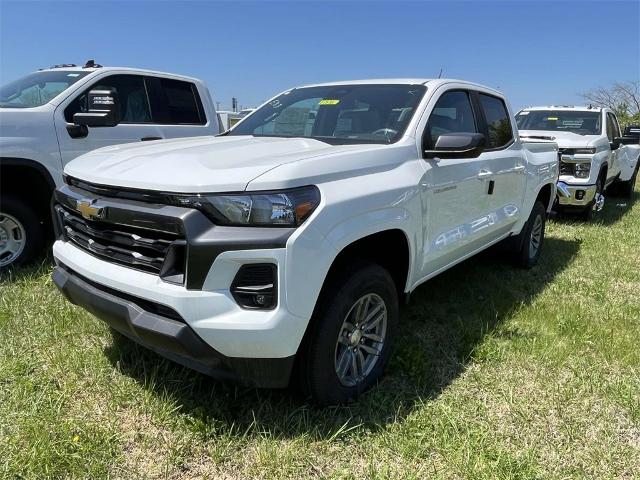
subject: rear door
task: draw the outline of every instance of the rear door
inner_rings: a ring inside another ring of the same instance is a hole
[[[512,118],[503,99],[497,96],[482,92],[474,92],[474,99],[482,120],[482,130],[487,139],[486,150],[481,154],[486,170],[485,182],[487,209],[486,213],[491,219],[487,227],[487,240],[492,241],[508,232],[516,221],[520,219],[523,214],[521,210],[526,184],[526,177],[525,158],[520,144],[515,142],[514,133],[516,126],[512,124]]]

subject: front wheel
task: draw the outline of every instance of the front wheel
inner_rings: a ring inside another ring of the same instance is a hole
[[[399,314],[398,297],[393,279],[385,269],[373,263],[362,262],[345,269],[339,274],[328,280],[333,283],[320,298],[300,358],[300,383],[305,393],[318,405],[345,404],[373,386],[382,375],[388,362]]]
[[[44,229],[37,214],[30,206],[11,196],[1,196],[0,201],[0,268],[20,265],[31,261],[40,251],[44,244]]]
[[[603,209],[605,201],[604,192],[604,182],[602,176],[597,179],[596,184],[596,192],[593,200],[585,209],[581,216],[584,221],[589,221],[595,218],[596,215]]]
[[[520,236],[519,249],[516,253],[516,264],[523,268],[531,268],[536,265],[539,259],[544,241],[546,222],[546,208],[542,202],[536,201],[533,208]]]

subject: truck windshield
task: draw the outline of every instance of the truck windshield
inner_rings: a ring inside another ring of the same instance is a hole
[[[0,107],[5,108],[27,108],[41,106],[48,102],[90,72],[57,70],[55,71],[48,71],[36,72],[0,87]]]
[[[538,110],[526,110],[520,112],[516,117],[517,126],[519,130],[532,130],[561,131],[570,132],[583,135],[599,135],[601,131],[601,115],[599,111],[570,111]]]
[[[284,93],[269,102],[248,116],[227,134],[232,135],[246,135],[270,137],[299,137],[316,139],[333,144],[356,143],[392,143],[400,139],[426,90],[426,86],[402,84],[391,85],[383,84],[340,85],[298,88]]]

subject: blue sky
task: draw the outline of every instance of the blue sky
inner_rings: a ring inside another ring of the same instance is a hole
[[[57,63],[80,63],[90,58],[105,65],[132,66],[192,75],[207,81],[215,100],[228,107],[232,96],[238,97],[240,105],[253,106],[286,88],[301,84],[344,79],[415,76],[434,77],[443,67],[443,76],[475,81],[500,89],[508,95],[514,108],[535,104],[580,104],[579,92],[616,81],[640,79],[640,5],[639,1],[473,2],[330,1],[196,2],[179,1],[99,2],[12,2],[0,0],[0,82],[5,83],[31,71]]]

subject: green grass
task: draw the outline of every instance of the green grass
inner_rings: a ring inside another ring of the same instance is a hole
[[[103,323],[63,300],[50,281],[50,263],[4,275],[0,280],[0,478],[296,478],[319,477],[347,479],[386,478],[640,478],[640,195],[636,194],[636,205],[609,197],[602,220],[589,224],[562,218],[550,221],[541,264],[530,271],[514,269],[494,251],[470,260],[420,287],[402,312],[401,333],[389,371],[379,386],[350,407],[315,409],[287,391],[259,391],[222,384],[171,363],[120,337],[113,338]]]

